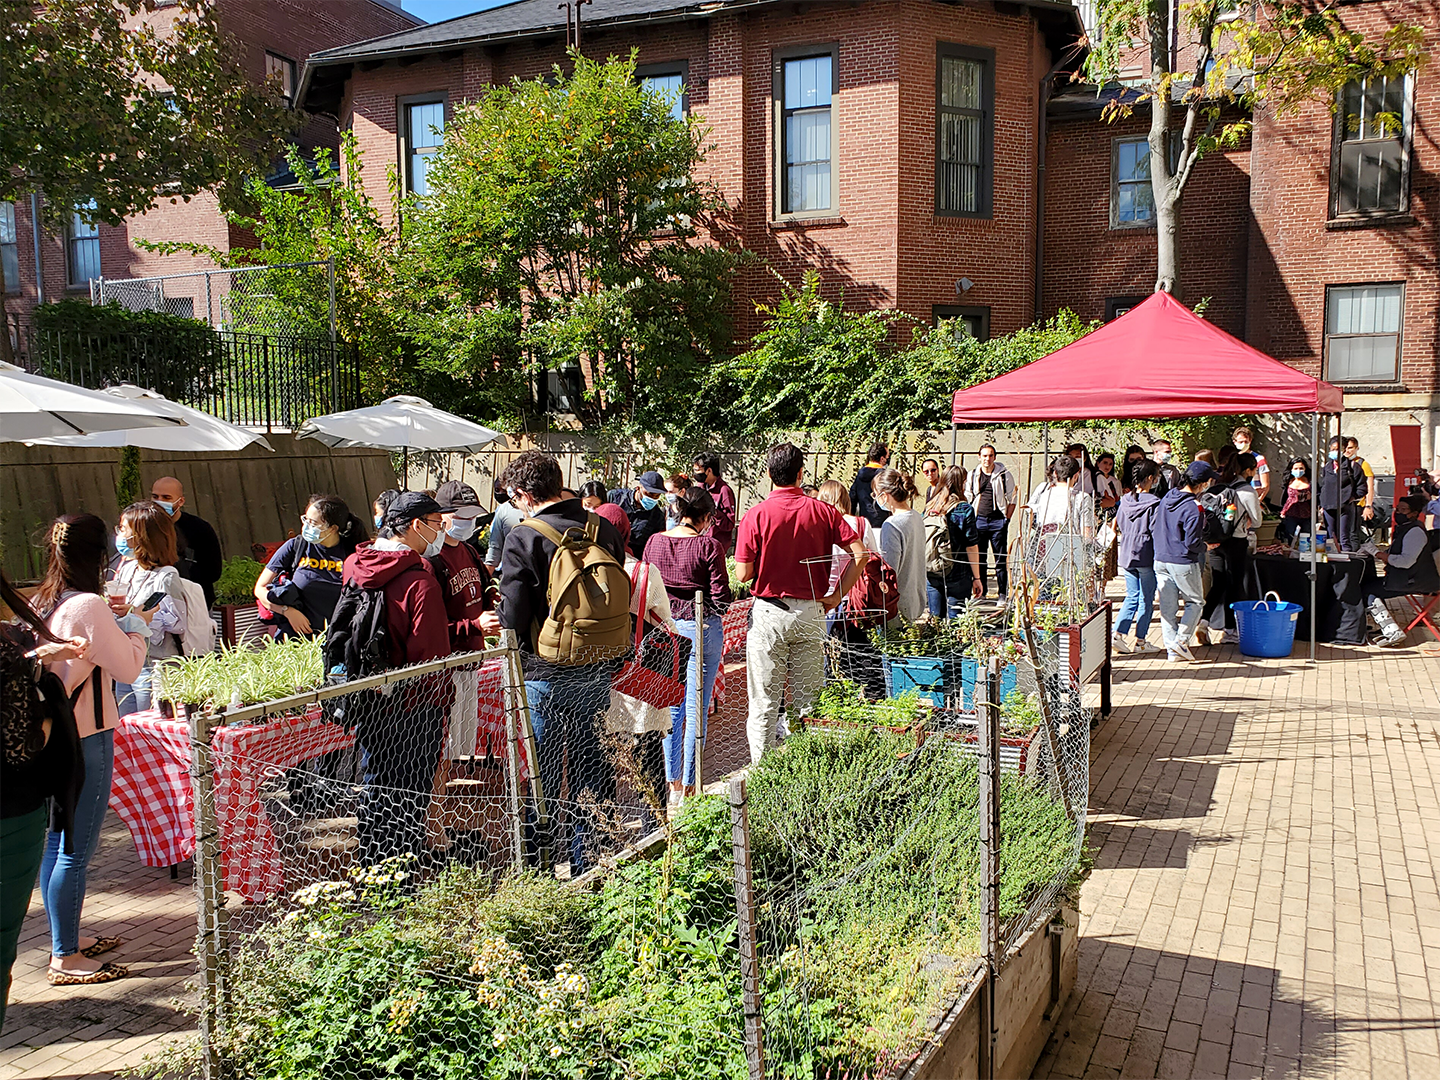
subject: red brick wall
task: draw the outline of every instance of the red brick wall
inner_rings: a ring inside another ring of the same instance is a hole
[[[1109,123],[1092,113],[1080,118],[1050,119],[1047,148],[1044,263],[1044,310],[1047,316],[1068,307],[1087,320],[1105,318],[1107,298],[1149,295],[1156,278],[1156,234],[1153,227],[1110,228],[1110,211],[1113,140],[1146,135],[1149,121],[1144,108],[1131,119]],[[1246,334],[1246,277],[1249,230],[1249,142],[1239,148],[1201,158],[1184,195],[1179,244],[1181,300],[1191,306],[1208,297],[1207,318],[1238,337]]]
[[[1337,228],[1327,225],[1330,189],[1331,115],[1318,103],[1280,121],[1263,113],[1256,117],[1252,204],[1254,218],[1249,257],[1249,327],[1252,344],[1312,374],[1320,374],[1323,346],[1325,285],[1405,282],[1400,383],[1411,392],[1440,392],[1440,349],[1437,345],[1437,208],[1440,204],[1440,180],[1436,177],[1437,143],[1435,122],[1440,113],[1440,84],[1429,68],[1416,78],[1409,217],[1359,228]],[[1430,54],[1440,48],[1440,33],[1429,5],[1407,0],[1337,8],[1349,27],[1372,35],[1399,21],[1427,24]]]

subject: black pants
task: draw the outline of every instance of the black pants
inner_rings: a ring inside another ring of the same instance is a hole
[[[1204,610],[1211,625],[1233,630],[1237,624],[1230,604],[1249,598],[1252,591],[1249,584],[1252,560],[1248,548],[1248,539],[1242,536],[1226,538],[1217,548],[1209,549],[1208,562],[1211,572],[1211,585],[1204,602]],[[1217,617],[1213,612],[1218,604],[1224,612]]]
[[[987,556],[992,550],[995,556],[995,573],[998,595],[1003,598],[1008,590],[1007,557],[1009,520],[1003,513],[977,519],[977,527],[980,533],[979,557],[982,586],[988,591],[988,577]]]
[[[365,796],[358,812],[357,836],[361,863],[368,866],[406,853],[422,854],[425,822],[444,736],[444,701],[399,689],[388,698],[373,693],[374,703],[356,730],[364,765]]]
[[[1323,518],[1328,535],[1338,544],[1342,552],[1352,552],[1358,550],[1358,506],[1352,502],[1341,505],[1338,518],[1332,506],[1323,509]]]

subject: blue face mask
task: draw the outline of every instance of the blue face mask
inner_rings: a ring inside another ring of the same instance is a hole
[[[1339,452],[1335,450],[1330,450],[1328,454],[1329,460],[1333,461],[1337,460],[1339,456]]]
[[[173,517],[177,512],[177,508],[175,504],[171,502],[162,500],[154,500],[157,504],[167,512],[167,514]]]
[[[377,530],[383,527],[383,515],[377,515],[372,519],[374,525]]]
[[[641,495],[640,504],[643,509],[648,511],[656,508],[659,504],[658,500],[648,495]]]
[[[116,533],[115,542],[116,549],[122,558],[129,559],[134,557],[134,551],[128,539]]]
[[[319,544],[324,531],[310,522],[306,521],[302,523],[301,538],[308,543]]]

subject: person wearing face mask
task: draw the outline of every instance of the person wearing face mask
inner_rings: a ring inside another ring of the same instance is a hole
[[[631,525],[629,545],[630,551],[638,558],[642,558],[646,543],[650,537],[664,531],[666,519],[664,501],[666,493],[664,480],[659,472],[650,469],[639,476],[633,488],[627,489],[616,489],[609,492],[609,502],[619,506],[629,517]]]
[[[1180,470],[1172,463],[1173,449],[1169,439],[1157,438],[1152,441],[1151,458],[1160,466],[1160,474],[1152,491],[1158,498],[1163,499],[1169,491],[1185,486]]]
[[[1395,647],[1404,643],[1408,634],[1391,616],[1385,603],[1386,598],[1413,595],[1423,596],[1440,592],[1440,570],[1437,566],[1435,546],[1427,532],[1422,517],[1427,511],[1426,495],[1413,494],[1397,499],[1394,511],[1395,526],[1388,551],[1377,556],[1378,560],[1386,564],[1386,574],[1367,594],[1367,603],[1381,635],[1373,643],[1381,647]]]
[[[359,809],[358,857],[365,866],[406,853],[420,854],[428,805],[444,737],[444,717],[453,704],[453,680],[443,675],[409,680],[401,692],[377,698],[372,713],[358,717],[357,740],[365,757],[365,799]],[[443,590],[426,560],[439,554],[444,544],[446,507],[421,492],[401,492],[386,509],[380,536],[372,543],[363,543],[343,562],[343,589],[382,592],[389,649],[387,671],[448,656],[451,652],[449,627]],[[356,630],[344,624],[351,602],[343,593],[331,629],[331,636]]]
[[[735,537],[737,517],[737,503],[734,489],[722,479],[720,455],[712,453],[701,453],[692,460],[692,479],[695,484],[707,488],[715,503],[715,512],[709,528],[709,534],[716,538],[727,553],[732,550]]]
[[[1364,473],[1342,454],[1342,445],[1339,438],[1330,438],[1327,459],[1322,469],[1319,486],[1320,506],[1328,534],[1344,552],[1354,552],[1358,547],[1356,541],[1357,503],[1368,495],[1368,487]]]
[[[1373,468],[1359,453],[1358,438],[1349,435],[1344,440],[1343,456],[1363,474],[1367,492],[1358,500],[1359,512],[1355,525],[1356,533],[1354,540],[1357,549],[1363,541],[1360,529],[1377,530],[1383,526],[1385,516],[1376,505],[1376,486]]]
[[[1281,520],[1276,530],[1277,539],[1285,543],[1292,543],[1299,531],[1310,531],[1312,492],[1309,464],[1304,458],[1296,457],[1289,462],[1282,501]]]
[[[146,501],[130,505],[123,512],[115,534],[115,546],[122,559],[114,572],[114,580],[125,585],[125,596],[110,599],[117,616],[139,609],[159,593],[160,600],[151,608],[148,657],[138,676],[129,683],[117,681],[116,692],[121,715],[148,710],[152,704],[151,677],[156,661],[183,654],[179,635],[186,622],[187,606],[176,565],[176,542],[174,525],[170,515],[154,502]]]
[[[445,530],[442,549],[428,560],[444,594],[452,648],[455,652],[484,650],[485,636],[498,634],[500,626],[495,609],[499,595],[488,569],[476,556],[467,541],[473,537],[481,508],[477,493],[471,485],[451,479],[441,484],[436,493],[436,501],[449,509],[443,516]]]
[[[506,538],[514,525],[523,519],[525,515],[514,500],[513,494],[498,478],[493,487],[493,497],[495,504],[495,512],[490,526],[489,541],[484,563],[493,574],[498,573]]]
[[[1253,451],[1253,431],[1248,426],[1239,426],[1232,432],[1232,442],[1237,453],[1251,453],[1258,464],[1251,485],[1255,491],[1259,501],[1262,505],[1267,501],[1271,489],[1270,470],[1264,455]]]
[[[215,599],[214,587],[223,569],[222,549],[215,529],[207,522],[184,509],[186,502],[183,485],[177,478],[166,476],[152,482],[150,498],[173,518],[177,542],[177,568],[181,576],[200,585],[208,605],[213,607]]]
[[[363,527],[340,497],[326,494],[310,495],[302,518],[300,535],[287,540],[273,555],[257,579],[254,590],[258,605],[279,619],[279,636],[312,637],[321,632],[332,617],[340,594],[344,561],[364,538]]]

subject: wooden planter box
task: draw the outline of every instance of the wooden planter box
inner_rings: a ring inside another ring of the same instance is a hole
[[[269,636],[269,628],[258,620],[258,604],[253,601],[247,604],[227,604],[217,605],[220,618],[220,640],[226,645],[234,647],[251,640],[258,640]]]
[[[1057,911],[1058,919],[1042,915],[1006,957],[995,982],[995,1060],[989,1074],[998,1077],[1029,1077],[1056,1025],[1061,1008],[1073,990],[1078,972],[1078,913],[1067,902]],[[932,1026],[932,1041],[897,1075],[902,1080],[967,1080],[987,1075],[981,1068],[990,1045],[989,1032],[983,1031],[982,1010],[986,977],[982,966],[974,979]]]

